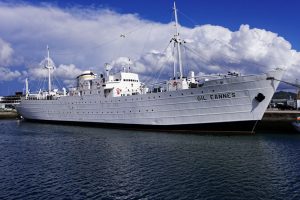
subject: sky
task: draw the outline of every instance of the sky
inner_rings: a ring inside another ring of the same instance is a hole
[[[24,79],[29,77],[29,84],[32,91],[47,89],[46,76],[47,72],[42,65],[47,53],[45,46],[49,45],[51,58],[55,64],[53,83],[54,88],[71,87],[74,83],[76,77],[85,70],[92,70],[99,74],[103,72],[105,63],[109,63],[113,67],[112,71],[116,72],[126,65],[130,65],[133,72],[139,73],[142,80],[146,83],[170,77],[173,73],[173,57],[174,53],[169,42],[174,34],[173,0],[156,0],[114,0],[36,1],[0,0],[0,96],[13,94],[17,91],[24,91]],[[184,71],[186,75],[190,69],[199,75],[225,73],[229,71],[234,71],[244,74],[252,74],[263,73],[278,67],[287,69],[283,80],[293,82],[300,77],[299,69],[300,65],[300,29],[299,25],[300,13],[300,1],[293,0],[176,0],[177,5],[181,38],[186,42],[182,48]],[[281,84],[280,89],[291,89],[286,85]]]

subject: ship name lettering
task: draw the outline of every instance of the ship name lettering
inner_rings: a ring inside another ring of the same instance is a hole
[[[199,95],[201,96],[197,96],[197,100],[200,101],[207,100],[204,95]]]
[[[218,99],[224,99],[235,98],[236,96],[237,95],[233,92],[229,92],[227,93],[212,94],[211,93],[210,98],[211,100]]]
[[[236,96],[235,92],[226,92],[228,93],[224,93],[212,94],[207,97],[205,95],[201,95],[197,96],[197,100],[200,101],[204,101],[210,99],[210,100],[225,99],[235,98]]]

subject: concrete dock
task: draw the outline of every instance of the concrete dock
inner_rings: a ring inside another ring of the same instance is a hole
[[[276,120],[276,121],[280,120],[281,121],[295,121],[296,118],[300,116],[300,111],[298,110],[282,110],[284,111],[278,110],[267,110],[264,115],[262,120],[265,121],[271,120],[272,121]]]
[[[2,110],[1,112],[0,110],[0,119],[15,119],[19,117],[19,115],[15,110],[11,110],[7,111]]]
[[[274,131],[295,132],[295,130],[293,126],[292,127],[292,123],[296,121],[296,118],[300,116],[300,111],[296,110],[267,110],[264,115],[262,119],[258,124],[256,130],[259,131],[265,131],[269,130]]]

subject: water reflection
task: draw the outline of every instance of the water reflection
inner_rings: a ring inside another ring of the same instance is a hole
[[[163,133],[121,130],[115,130],[99,128],[33,123],[6,120],[0,122],[0,163],[1,167],[0,176],[1,186],[0,199],[28,198],[40,198],[99,199],[103,198],[110,199],[176,199],[180,198],[191,199],[209,198],[214,199],[232,199],[236,198],[251,199],[295,199],[299,190],[300,149],[299,145],[300,139],[299,135],[271,134],[262,134],[243,136],[224,136],[185,134]]]

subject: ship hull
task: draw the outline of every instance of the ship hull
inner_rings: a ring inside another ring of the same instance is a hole
[[[219,131],[238,131],[244,128],[244,124],[251,124],[250,126],[245,126],[247,130],[252,131],[252,124],[261,119],[279,83],[283,74],[283,70],[277,70],[261,75],[233,77],[208,81],[201,87],[175,91],[152,93],[119,97],[111,97],[109,98],[102,96],[95,91],[88,91],[84,96],[63,96],[55,100],[37,100],[23,99],[17,109],[24,119],[74,123],[90,123],[117,126],[123,127],[128,126],[134,126],[139,128],[156,129],[186,129],[204,131],[212,130]]]
[[[78,126],[94,127],[114,129],[131,130],[151,131],[166,132],[192,133],[199,133],[204,134],[209,133],[226,133],[230,135],[235,134],[251,134],[255,132],[255,128],[260,121],[246,121],[228,122],[218,123],[196,124],[189,124],[167,125],[150,125],[128,124],[102,123],[88,122],[61,121],[28,119],[25,119],[26,121],[36,123],[57,124],[61,125]]]

